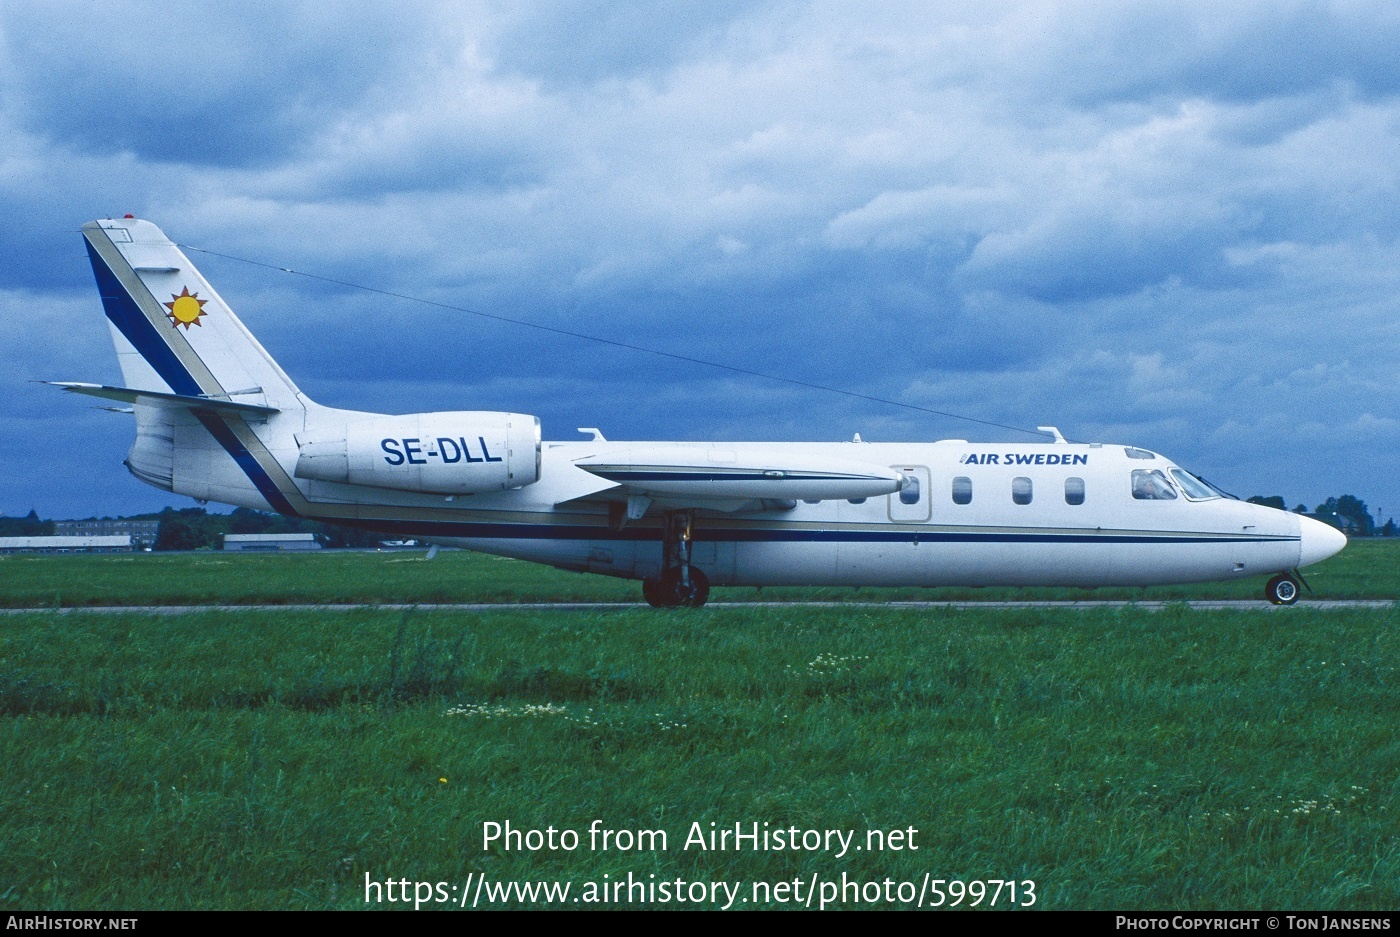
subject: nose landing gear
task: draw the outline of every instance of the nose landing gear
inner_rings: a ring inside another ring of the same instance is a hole
[[[1291,605],[1297,602],[1300,594],[1298,581],[1289,574],[1285,573],[1271,578],[1265,586],[1265,597],[1271,603],[1277,605]]]
[[[693,520],[693,511],[675,511],[664,514],[663,531],[663,562],[661,575],[657,578],[649,578],[643,581],[643,597],[653,607],[662,608],[685,607],[697,608],[703,606],[708,598],[710,587],[705,573],[690,564],[691,531]]]

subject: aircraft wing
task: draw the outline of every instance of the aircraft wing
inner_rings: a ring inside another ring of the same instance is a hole
[[[250,416],[269,416],[278,412],[276,408],[218,398],[122,388],[90,383],[46,381],[44,383],[61,388],[66,391],[127,403],[169,408],[200,409]]]
[[[618,485],[621,493],[643,496],[670,504],[689,504],[699,508],[754,501],[778,501],[860,499],[902,491],[911,481],[895,468],[847,459],[795,455],[781,448],[664,445],[622,446],[574,461],[578,468]]]

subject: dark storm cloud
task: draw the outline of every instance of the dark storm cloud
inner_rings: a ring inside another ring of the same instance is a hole
[[[7,93],[21,126],[63,148],[93,154],[130,152],[142,160],[214,166],[268,165],[295,154],[318,129],[343,117],[394,78],[434,60],[441,38],[431,7],[401,3],[393,6],[262,3],[223,5],[169,3],[157,10],[141,2],[9,4],[1,18],[14,84]]]
[[[574,0],[558,0],[539,4],[507,6],[499,29],[483,43],[483,49],[501,70],[543,80],[565,89],[577,84],[642,75],[659,76],[687,58],[712,51],[736,17],[756,9],[755,3],[721,0],[654,3],[643,0],[621,0],[604,4]]]
[[[1061,7],[1058,42],[1066,60],[1080,66],[1064,74],[1066,95],[1082,104],[1137,100],[1161,96],[1210,98],[1230,102],[1288,98],[1344,83],[1362,97],[1386,97],[1400,91],[1400,73],[1395,69],[1393,49],[1400,38],[1400,13],[1386,5],[1294,2],[1237,6],[1214,15],[1207,5],[1171,3],[1127,4],[1093,22],[1102,7]],[[1087,13],[1088,28],[1081,33],[1075,21]]]

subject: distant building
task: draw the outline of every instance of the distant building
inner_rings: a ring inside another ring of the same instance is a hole
[[[0,537],[0,553],[39,553],[44,554],[67,553],[99,553],[132,552],[133,542],[130,534],[100,536],[65,535],[20,537]]]
[[[96,519],[55,521],[55,534],[73,536],[101,536],[130,535],[132,546],[138,548],[153,547],[156,543],[160,523],[159,519]]]
[[[279,534],[225,534],[223,550],[230,551],[300,551],[321,549],[321,544],[315,540],[315,535],[311,533],[283,533]]]

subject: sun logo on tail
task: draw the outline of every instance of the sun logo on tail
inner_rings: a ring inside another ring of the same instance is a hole
[[[191,294],[187,287],[182,287],[182,293],[178,295],[172,294],[172,301],[163,304],[168,310],[167,315],[176,327],[182,326],[187,330],[193,325],[201,325],[200,318],[205,315],[202,308],[206,304],[206,300],[199,299],[197,294]]]

